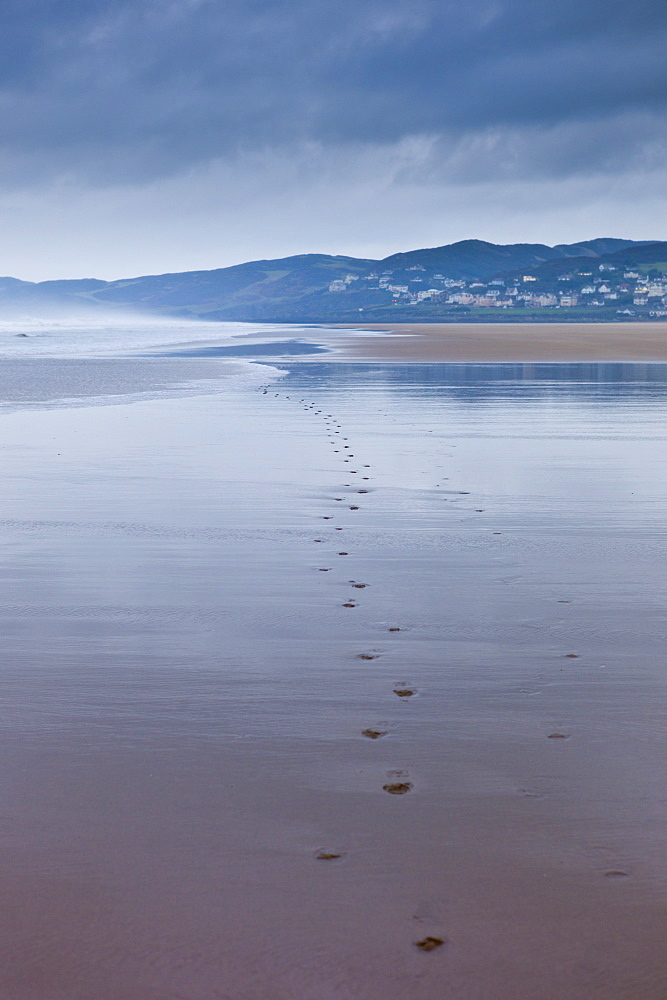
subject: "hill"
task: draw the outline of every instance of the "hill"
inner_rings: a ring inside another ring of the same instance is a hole
[[[633,266],[667,270],[667,242],[599,239],[551,247],[543,244],[497,245],[478,240],[467,240],[439,247],[397,253],[380,260],[318,254],[304,254],[273,260],[260,260],[219,269],[142,276],[107,282],[95,278],[31,283],[12,278],[0,278],[0,308],[6,315],[128,310],[193,319],[292,322],[336,322],[455,318],[475,304],[472,300],[498,298],[503,288],[527,278],[546,288],[567,274],[571,285],[579,271],[582,278],[592,275],[595,266],[609,273]],[[524,301],[520,296],[511,305]]]

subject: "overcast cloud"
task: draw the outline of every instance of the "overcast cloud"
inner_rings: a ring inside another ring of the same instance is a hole
[[[377,255],[474,236],[500,242],[573,240],[601,235],[664,239],[667,180],[667,4],[662,0],[410,0],[283,0],[5,0],[0,17],[0,203],[3,214],[0,272],[33,278],[93,274],[109,277],[140,272],[221,266],[244,259],[315,250]]]

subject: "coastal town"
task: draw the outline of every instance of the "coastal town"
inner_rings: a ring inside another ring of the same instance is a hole
[[[333,293],[374,293],[375,305],[381,296],[385,303],[406,306],[424,304],[436,305],[449,311],[468,312],[476,310],[545,310],[599,309],[613,311],[620,317],[667,317],[667,265],[643,270],[618,268],[608,264],[591,262],[588,268],[555,274],[525,273],[506,278],[480,279],[455,279],[438,272],[430,272],[419,263],[403,270],[393,269],[372,272],[362,276],[351,274],[330,283],[328,292]]]

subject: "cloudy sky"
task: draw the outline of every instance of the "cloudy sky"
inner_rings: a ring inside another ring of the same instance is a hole
[[[315,251],[379,257],[398,251],[474,237],[498,242],[567,242],[604,235],[643,239],[667,239],[667,3],[663,0],[126,0],[4,0],[0,13],[0,273],[30,279],[82,276],[113,277],[221,266],[252,259]]]

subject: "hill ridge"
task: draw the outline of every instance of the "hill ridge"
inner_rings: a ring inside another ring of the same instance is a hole
[[[484,295],[474,290],[484,285],[487,298],[494,298],[508,283],[529,281],[554,295],[552,284],[570,271],[570,292],[577,285],[576,275],[586,277],[593,265],[611,274],[624,267],[667,263],[667,242],[625,240],[614,237],[601,237],[590,240],[552,246],[538,243],[496,244],[473,238],[439,246],[399,252],[380,259],[313,253],[305,253],[279,258],[248,261],[226,267],[126,277],[112,281],[88,278],[27,282],[11,277],[0,278],[0,308],[5,312],[27,310],[47,313],[55,308],[74,311],[129,310],[193,319],[293,322],[348,322],[352,320],[392,319],[454,314],[469,311]],[[525,301],[517,292],[511,306]],[[455,301],[457,287],[462,289],[459,302]]]

